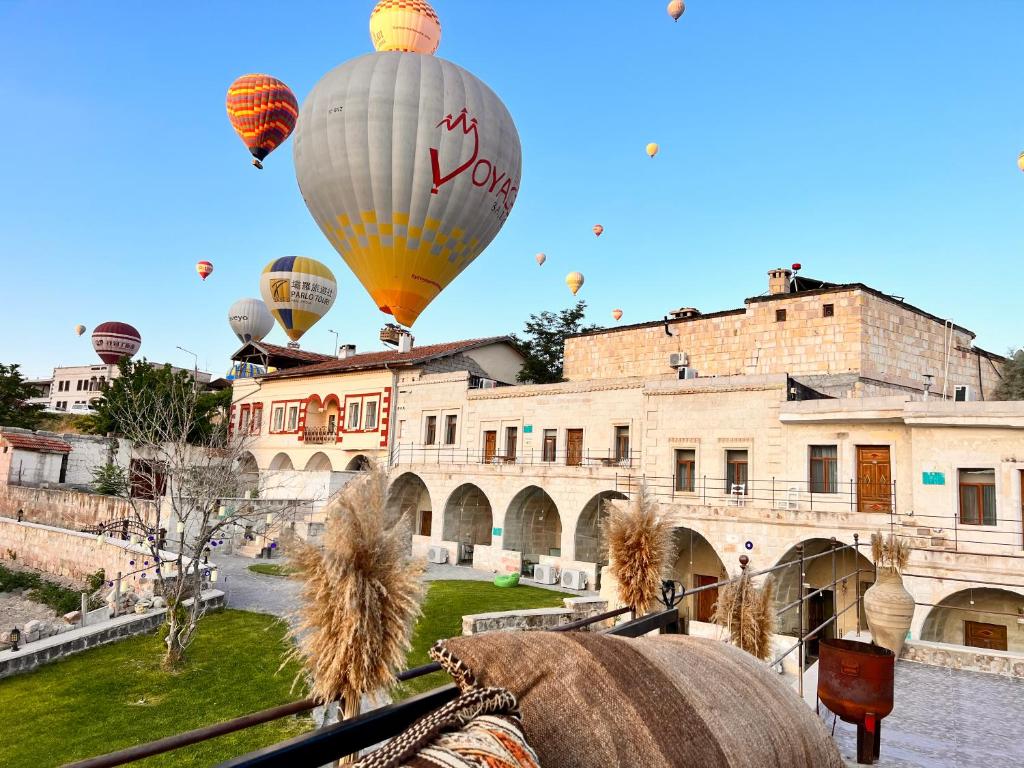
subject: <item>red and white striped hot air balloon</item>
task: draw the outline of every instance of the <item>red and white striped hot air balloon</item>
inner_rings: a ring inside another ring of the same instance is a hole
[[[95,328],[92,334],[92,342],[94,350],[103,362],[109,364],[115,364],[123,357],[131,358],[136,354],[141,346],[141,334],[132,326],[123,322],[109,321],[101,324]]]
[[[196,268],[197,272],[204,281],[214,270],[213,264],[210,262],[205,260],[197,261]]]

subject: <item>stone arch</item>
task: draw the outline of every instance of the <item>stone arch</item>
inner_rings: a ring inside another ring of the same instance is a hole
[[[490,545],[492,540],[493,517],[491,504],[485,493],[476,485],[468,483],[460,486],[453,491],[446,502],[444,509],[442,538],[446,541],[454,541],[460,544],[481,545]]]
[[[688,590],[714,583],[729,577],[723,560],[709,540],[699,532],[691,528],[678,527],[673,530],[673,553],[670,557],[670,578],[680,582]],[[687,598],[686,607],[691,618],[697,621],[708,622],[712,620],[713,609],[718,597],[718,590],[715,588],[696,593]]]
[[[979,625],[990,625],[997,635],[991,639],[998,641],[1002,639],[1001,634],[1005,636],[1007,651],[1019,653],[1024,650],[1024,639],[1017,630],[1019,617],[1024,616],[1024,596],[1021,592],[1003,588],[986,587],[968,588],[956,591],[940,600],[928,613],[920,633],[920,640],[966,646],[971,634],[975,642],[990,635],[987,627],[974,627],[969,631],[967,621]],[[997,642],[992,646],[995,650],[1002,648],[1001,642]],[[1005,630],[994,629],[1001,627]]]
[[[385,512],[386,521],[391,525],[407,514],[413,533],[429,536],[431,532],[432,506],[429,490],[422,478],[411,472],[405,472],[392,482],[389,489]]]
[[[320,451],[312,455],[305,466],[305,471],[333,471],[333,465],[326,453]]]
[[[248,451],[244,451],[238,458],[236,470],[238,474],[239,482],[240,495],[244,496],[248,495],[251,491],[258,488],[259,482],[259,470],[257,462],[254,455]]]
[[[315,405],[317,409],[321,409],[323,406],[323,402],[319,396],[315,393],[308,396],[306,400],[307,407]]]
[[[596,563],[599,567],[608,564],[608,559],[601,540],[601,526],[606,514],[605,506],[608,502],[627,499],[626,495],[616,491],[604,491],[595,495],[584,505],[577,522],[574,539],[575,543],[575,559],[579,561]]]
[[[272,471],[289,470],[293,470],[294,468],[291,458],[286,452],[280,452],[273,457],[268,469]]]
[[[346,466],[346,471],[355,471],[359,472],[364,471],[369,471],[372,466],[372,461],[366,456],[360,453],[351,459]]]
[[[510,502],[504,518],[503,549],[522,552],[524,561],[539,562],[539,556],[559,556],[562,526],[557,506],[551,497],[540,487],[531,485],[519,491]]]

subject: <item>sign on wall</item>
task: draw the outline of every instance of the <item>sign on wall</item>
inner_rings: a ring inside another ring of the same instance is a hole
[[[524,425],[523,430],[524,433],[527,434],[532,433],[532,429],[533,429],[532,425]]]
[[[941,472],[922,472],[922,481],[924,485],[945,485],[945,475]]]
[[[502,536],[502,530],[504,530],[500,527],[493,527],[492,530],[492,536],[498,537],[497,536]]]

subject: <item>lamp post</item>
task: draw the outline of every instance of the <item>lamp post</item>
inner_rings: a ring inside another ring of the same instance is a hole
[[[336,330],[328,329],[330,333],[334,334],[335,340],[333,351],[333,354],[336,358],[338,354],[339,342],[339,334]]]
[[[195,353],[180,346],[176,346],[176,350],[177,349],[193,356],[194,360],[193,379],[195,388],[198,389],[198,357]]]
[[[13,627],[9,634],[10,641],[12,644],[12,651],[15,652],[19,650],[19,642],[21,639],[21,631],[17,627]]]

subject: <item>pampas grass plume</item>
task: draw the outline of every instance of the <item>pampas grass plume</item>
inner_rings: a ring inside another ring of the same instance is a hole
[[[741,576],[720,588],[712,620],[728,632],[730,642],[734,645],[763,661],[769,661],[772,652],[771,641],[776,622],[774,599],[775,583],[771,577],[767,578],[760,588],[754,585],[745,568]]]
[[[652,606],[660,593],[662,577],[672,545],[672,527],[659,513],[658,506],[643,486],[627,505],[611,502],[607,504],[608,515],[605,521],[604,539],[607,543],[611,574],[618,581],[619,601],[629,606],[639,615],[646,613]]]

